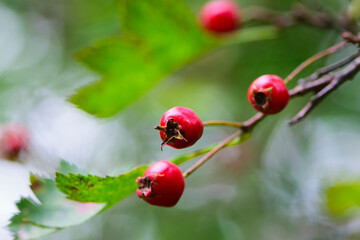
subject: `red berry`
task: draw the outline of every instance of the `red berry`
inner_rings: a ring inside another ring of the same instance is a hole
[[[138,184],[138,188],[136,192],[139,197],[144,199],[148,203],[153,205],[167,207],[171,207],[175,205],[179,200],[184,190],[185,184],[184,178],[182,173],[178,166],[168,161],[160,161],[153,164],[147,169],[142,177],[138,177],[136,181]]]
[[[160,131],[160,136],[163,141],[161,147],[166,144],[175,148],[179,149],[188,147],[192,145],[202,136],[203,130],[203,123],[195,113],[194,111],[188,108],[182,107],[174,107],[165,112],[160,121],[160,125],[154,128]]]
[[[279,112],[287,106],[290,97],[289,93],[283,79],[278,76],[274,75],[263,75],[256,79],[250,86],[248,90],[248,97],[249,101],[253,107],[257,110],[266,114],[274,114]]]
[[[228,0],[216,0],[208,2],[204,5],[200,12],[200,21],[204,28],[212,32],[217,33],[224,33],[231,32],[235,30],[240,27],[241,23],[241,16],[239,8],[235,1]]]
[[[13,123],[15,124],[11,124],[3,126],[0,137],[0,151],[2,156],[11,160],[13,160],[17,158],[21,151],[25,150],[28,146],[29,142],[29,134],[27,128],[23,125]]]

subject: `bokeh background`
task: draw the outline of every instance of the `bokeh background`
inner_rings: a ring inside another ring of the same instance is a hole
[[[74,53],[102,38],[113,36],[121,32],[121,24],[118,20],[119,7],[116,0],[101,1],[95,0],[58,1],[34,0],[1,0],[0,8],[0,123],[21,122],[29,126],[33,139],[32,143],[33,155],[22,163],[38,174],[51,176],[61,157],[99,175],[112,175],[127,171],[135,166],[169,158],[221,140],[232,133],[233,129],[224,127],[207,127],[203,137],[195,146],[185,150],[177,150],[167,147],[160,151],[160,138],[153,128],[166,110],[174,106],[185,106],[193,109],[202,120],[223,120],[244,121],[256,113],[248,103],[246,95],[249,84],[257,77],[264,74],[275,74],[285,77],[305,59],[341,40],[338,32],[301,25],[282,30],[277,38],[219,48],[168,77],[133,104],[114,117],[106,119],[98,119],[85,113],[66,101],[79,87],[100,77],[88,70],[74,59]],[[285,123],[306,103],[310,96],[293,100],[281,114],[267,118],[255,130],[248,142],[222,151],[187,179],[184,195],[176,207],[169,209],[153,207],[145,203],[134,194],[102,214],[83,224],[60,231],[43,239],[50,240],[67,239],[72,240],[157,239],[255,239],[359,239],[360,225],[355,214],[338,219],[328,213],[324,199],[324,188],[339,181],[352,181],[360,179],[360,127],[358,123],[360,119],[360,79],[356,77],[327,98],[306,120],[291,128]],[[296,1],[284,0],[242,0],[238,2],[242,8],[258,5],[287,12]],[[305,76],[318,68],[342,58],[353,52],[355,48],[349,48],[314,64],[300,76]],[[338,16],[349,2],[342,0],[324,0],[319,3]],[[195,15],[205,2],[204,0],[185,0]],[[180,168],[185,169],[197,160],[192,160]]]

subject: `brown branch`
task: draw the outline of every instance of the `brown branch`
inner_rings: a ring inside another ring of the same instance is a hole
[[[245,132],[252,130],[257,124],[267,116],[266,114],[259,112],[256,114],[248,120],[242,123],[242,130]]]
[[[360,44],[360,37],[349,32],[344,32],[340,35],[342,36],[344,40],[336,44],[325,50],[314,55],[307,59],[303,62],[297,67],[284,79],[285,83],[287,83],[290,81],[298,74],[304,69],[316,61],[322,58],[330,55],[340,50],[344,47],[349,43]],[[322,74],[326,74],[326,72],[330,72],[332,68],[336,67],[335,70],[337,69],[339,64],[338,63],[331,67],[320,70],[325,73]],[[345,63],[341,62],[340,63],[341,64],[345,65],[350,62],[351,58],[350,56],[350,60],[348,59],[345,60]]]
[[[354,54],[334,64],[320,69],[308,77],[304,79],[300,79],[299,82],[300,85],[304,85],[305,83],[314,81],[322,76],[339,69],[343,67],[351,62],[360,55],[360,52],[358,52]]]
[[[219,151],[223,148],[234,139],[242,134],[243,133],[241,130],[237,132],[230,136],[220,143],[209,152],[205,155],[196,163],[184,172],[182,176],[187,177],[192,173],[206,162]]]
[[[355,44],[359,44],[360,42],[360,37],[357,35],[355,35],[350,32],[343,32],[341,35],[344,40],[351,43]]]
[[[290,125],[293,125],[297,123],[306,117],[321,101],[333,91],[339,87],[342,84],[348,80],[351,80],[360,70],[360,57],[358,57],[348,66],[344,69],[335,74],[334,73],[333,80],[332,80],[321,90],[314,96],[313,96],[308,104],[291,120],[289,122]]]
[[[319,89],[323,88],[324,87],[335,78],[331,75],[327,75],[315,81],[306,83],[301,85],[296,86],[295,88],[289,91],[290,97],[302,96],[303,95],[307,93],[315,91],[315,92]]]
[[[198,161],[192,166],[183,173],[183,177],[187,177],[206,162],[219,151],[224,148],[227,144],[237,137],[249,131],[255,126],[263,119],[264,119],[266,115],[262,113],[257,113],[252,117],[248,120],[244,122],[239,122],[217,121],[212,121],[204,122],[205,124],[203,125],[219,125],[234,126],[239,127],[242,129],[241,130],[235,133],[221,142],[209,152]]]
[[[339,31],[348,31],[355,32],[354,27],[345,20],[336,18],[337,17],[327,11],[315,11],[311,10],[304,5],[300,4],[295,4],[290,12],[284,13],[276,11],[262,7],[251,7],[246,10],[249,12],[245,12],[246,20],[257,20],[270,23],[281,28],[293,26],[297,24],[305,24],[316,27],[321,28],[331,29],[335,29]]]
[[[284,79],[285,83],[286,83],[292,80],[298,73],[311,64],[323,57],[328,56],[336,52],[346,46],[349,43],[345,40],[342,41],[325,50],[314,55],[303,62]]]

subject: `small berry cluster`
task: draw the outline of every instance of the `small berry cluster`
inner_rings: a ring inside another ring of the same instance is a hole
[[[136,179],[138,184],[137,195],[142,198],[147,202],[153,205],[159,206],[170,207],[174,206],[180,198],[184,190],[185,184],[184,177],[179,167],[168,161],[160,161],[151,165],[145,172],[143,176]],[[165,144],[174,148],[179,149],[189,147],[196,143],[199,140],[203,133],[203,123],[195,113],[193,110],[183,107],[174,107],[165,112],[161,118],[160,125],[154,128],[159,131],[162,142],[161,146],[162,148]]]
[[[179,200],[184,190],[185,184],[184,177],[178,166],[168,161],[160,161],[151,165],[145,172],[143,176],[136,179],[138,184],[137,195],[152,205],[168,207],[174,206]],[[154,128],[159,131],[162,140],[161,149],[165,145],[178,149],[189,147],[196,143],[201,137],[203,133],[203,123],[192,109],[182,107],[174,107],[165,112],[161,118],[160,125]],[[256,110],[265,114],[276,114],[285,108],[289,100],[289,93],[283,80],[279,77],[275,75],[263,75],[253,81],[248,90],[248,99],[250,103]],[[239,28],[240,24],[240,12],[238,7],[235,2],[228,0],[215,0],[206,4],[202,9],[200,13],[200,20],[204,28],[214,33],[218,34],[231,32]]]
[[[136,179],[138,184],[137,195],[152,205],[168,207],[174,206],[180,198],[184,190],[185,184],[184,178],[180,169],[173,163],[166,161],[160,161],[151,165],[145,172],[143,176]],[[159,131],[162,140],[161,149],[164,145],[168,145],[177,149],[185,148],[193,145],[199,140],[203,133],[203,123],[192,109],[182,107],[174,107],[165,112],[161,118],[160,125],[154,128]],[[276,114],[285,108],[289,100],[289,93],[283,80],[279,77],[275,75],[263,75],[252,82],[248,90],[248,98],[250,103],[256,110],[266,114]]]

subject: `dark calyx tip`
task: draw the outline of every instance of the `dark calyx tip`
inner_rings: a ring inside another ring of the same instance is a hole
[[[254,98],[255,104],[258,107],[263,107],[268,101],[268,99],[265,93],[261,92],[255,92],[254,95],[253,100]]]

